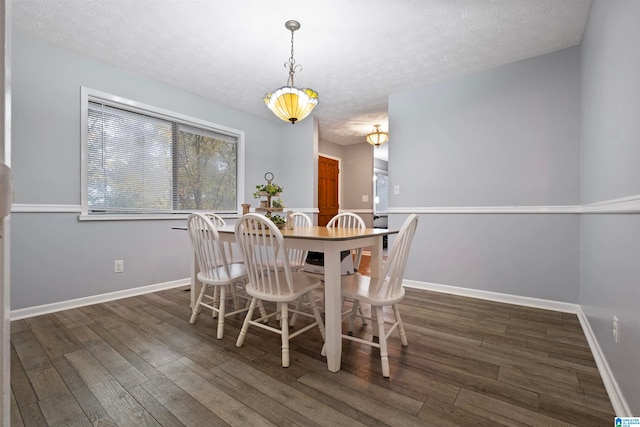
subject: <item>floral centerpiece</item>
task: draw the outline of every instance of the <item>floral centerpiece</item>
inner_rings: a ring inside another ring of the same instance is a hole
[[[252,193],[254,198],[266,198],[266,200],[261,200],[259,208],[256,209],[259,211],[266,211],[269,217],[272,211],[282,211],[284,206],[283,201],[279,198],[272,201],[272,198],[279,197],[284,188],[273,181],[274,176],[272,172],[267,172],[265,175],[266,184],[260,184],[255,186],[256,190]]]
[[[281,229],[285,227],[286,222],[284,218],[278,215],[267,215],[276,226]]]
[[[256,190],[253,194],[253,197],[256,198],[267,196],[271,197],[275,196],[279,196],[283,189],[281,186],[275,183],[269,182],[270,183],[260,185],[256,185]]]

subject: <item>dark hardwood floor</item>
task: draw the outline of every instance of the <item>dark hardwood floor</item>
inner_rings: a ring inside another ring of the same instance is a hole
[[[382,378],[378,350],[344,340],[341,372],[329,373],[321,354],[321,337],[315,329],[291,341],[291,367],[281,369],[279,335],[250,329],[244,348],[234,346],[243,316],[227,318],[224,340],[215,339],[215,321],[203,311],[195,325],[189,325],[189,293],[180,288],[12,322],[11,340],[12,426],[168,426],[267,425],[336,426],[340,425],[393,426],[610,426],[613,422],[613,410],[576,316],[567,314],[410,289],[401,307],[410,346],[402,348],[396,333],[390,339],[391,379]],[[371,329],[361,328],[355,333],[369,337]]]

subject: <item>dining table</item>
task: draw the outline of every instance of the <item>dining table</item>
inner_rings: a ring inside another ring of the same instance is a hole
[[[329,228],[322,226],[301,226],[281,230],[287,248],[299,249],[324,253],[324,280],[325,344],[327,364],[329,371],[334,372],[340,371],[342,343],[342,314],[341,283],[341,251],[369,247],[371,254],[371,276],[375,278],[381,274],[383,255],[383,238],[388,235],[397,234],[399,230],[375,228]],[[195,255],[192,262],[191,280],[191,306],[193,306],[202,285],[197,279],[198,267]],[[235,226],[230,223],[218,229],[220,237],[223,241],[235,242]]]

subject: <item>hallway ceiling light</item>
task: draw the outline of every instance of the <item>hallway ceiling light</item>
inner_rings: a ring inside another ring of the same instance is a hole
[[[380,130],[380,125],[375,123],[374,127],[374,131],[366,135],[366,141],[373,146],[378,147],[388,142],[388,133]]]
[[[285,23],[285,27],[291,31],[291,56],[284,66],[289,69],[289,76],[287,85],[265,95],[264,101],[268,108],[279,118],[284,121],[288,121],[293,124],[306,118],[318,103],[318,94],[313,89],[307,88],[298,88],[294,86],[294,75],[296,71],[300,71],[303,67],[295,64],[294,55],[294,32],[300,28],[300,23],[294,20],[290,20]]]

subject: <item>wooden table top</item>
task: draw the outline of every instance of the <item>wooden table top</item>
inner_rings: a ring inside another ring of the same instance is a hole
[[[306,227],[295,227],[291,230],[287,229],[280,229],[283,237],[288,238],[313,239],[316,240],[346,240],[377,236],[382,236],[386,235],[397,234],[400,230],[395,230],[376,228],[367,228],[363,229],[355,228],[327,228],[323,226],[316,226]],[[218,230],[219,233],[235,233],[235,225],[228,224]],[[185,230],[188,228],[186,227],[171,227],[174,229]]]

